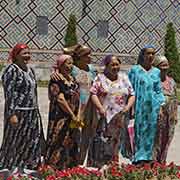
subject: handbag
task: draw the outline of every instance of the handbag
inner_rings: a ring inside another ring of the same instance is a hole
[[[70,128],[72,129],[77,128],[77,129],[81,128],[81,129],[85,126],[84,121],[82,117],[81,110],[81,102],[78,109],[77,119],[75,120],[71,120],[70,124]]]

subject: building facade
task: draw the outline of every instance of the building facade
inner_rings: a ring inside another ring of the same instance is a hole
[[[24,42],[34,49],[39,49],[56,50],[61,49],[64,43],[64,37],[67,26],[68,18],[71,13],[77,16],[77,36],[79,42],[92,48],[93,52],[110,52],[136,55],[145,44],[153,44],[159,53],[163,53],[164,38],[167,23],[173,22],[176,33],[176,37],[178,48],[180,48],[180,0],[0,0],[0,49],[10,48],[18,42]],[[6,58],[7,53],[1,54],[1,59]]]

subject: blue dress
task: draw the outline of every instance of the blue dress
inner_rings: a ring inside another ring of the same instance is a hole
[[[153,150],[155,137],[157,130],[157,118],[160,110],[160,106],[165,102],[165,98],[162,91],[161,86],[160,74],[160,70],[154,67],[153,67],[148,71],[147,71],[140,65],[134,65],[130,71],[128,75],[133,87],[135,91],[136,100],[135,107],[135,151],[134,160],[132,161],[137,162],[143,160],[153,160]]]
[[[82,70],[75,66],[73,66],[72,75],[76,80],[80,86],[80,101],[82,105],[86,105],[89,98],[89,94],[90,94],[89,90],[91,86],[93,81],[95,78],[97,74],[97,70],[96,69],[92,64],[88,64],[89,71],[86,71]]]

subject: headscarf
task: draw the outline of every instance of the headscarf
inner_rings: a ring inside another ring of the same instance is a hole
[[[110,55],[106,55],[102,62],[104,66],[108,65],[110,63],[113,56],[112,54],[108,54]]]
[[[118,57],[111,54],[107,55],[106,55],[102,62],[102,65],[106,66],[107,65],[111,62],[112,58],[112,57],[116,57],[120,64],[121,62],[121,61]]]
[[[72,57],[76,49],[80,48],[82,46],[79,44],[76,45],[68,47],[66,47],[62,49],[64,54],[71,55]]]
[[[68,59],[72,57],[69,55],[61,54],[63,55],[59,55],[56,60],[55,65],[54,63],[53,67],[56,71],[58,69],[62,66],[62,64]]]
[[[155,60],[153,65],[157,67],[163,62],[169,63],[167,58],[164,56],[157,56],[156,55]]]
[[[75,61],[80,59],[83,55],[84,56],[91,54],[91,49],[86,46],[82,45],[78,45],[74,50],[74,52],[72,56]]]
[[[29,46],[23,43],[19,43],[15,45],[9,54],[9,56],[8,61],[12,63],[16,60],[17,55],[24,49],[30,48],[28,47]]]
[[[80,57],[87,55],[89,55],[91,53],[91,49],[88,47],[84,45],[82,45],[80,49],[79,47],[79,51],[76,52],[78,53]]]
[[[152,45],[145,45],[141,50],[138,57],[137,64],[138,64],[142,65],[144,61],[144,56],[145,50],[151,48],[155,49],[156,48]]]

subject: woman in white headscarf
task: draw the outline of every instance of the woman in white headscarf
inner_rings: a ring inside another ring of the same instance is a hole
[[[167,74],[169,67],[169,63],[166,57],[164,56],[157,56],[154,65],[160,69],[161,71],[161,82],[163,90],[166,100],[166,102],[162,109],[162,111],[159,116],[158,121],[158,130],[156,139],[155,152],[155,158],[158,162],[162,163],[166,162],[167,155],[170,144],[172,141],[174,134],[175,126],[177,123],[177,110],[178,104],[176,90],[176,84],[173,78],[168,76]]]

